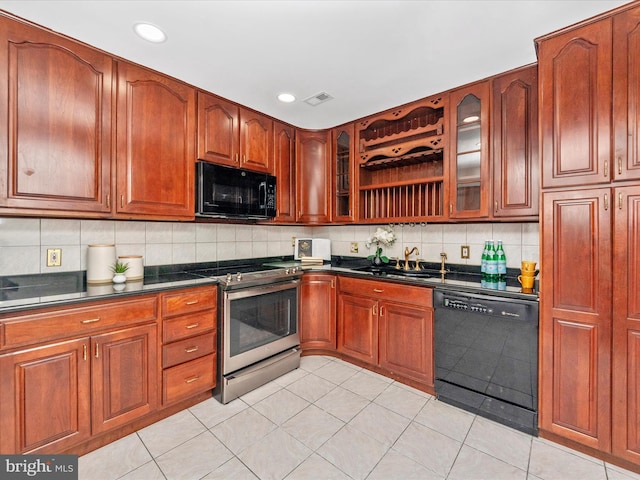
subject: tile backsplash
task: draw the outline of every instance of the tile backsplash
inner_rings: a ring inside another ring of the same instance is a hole
[[[146,266],[276,256],[294,255],[290,237],[307,237],[330,238],[332,242],[332,254],[367,257],[376,248],[366,249],[365,240],[375,232],[377,225],[310,226],[292,226],[95,220],[0,217],[0,275],[11,275],[86,270],[86,252],[88,244],[116,244],[117,255],[142,255]],[[398,238],[394,245],[383,250],[388,257],[401,257],[405,246],[417,246],[420,253],[417,257],[432,262],[440,262],[440,252],[447,253],[449,263],[479,265],[485,239],[503,240],[509,267],[518,268],[522,259],[539,261],[539,229],[537,223],[477,223],[471,224],[409,224],[392,226]],[[48,248],[61,248],[63,264],[59,267],[46,267],[46,253]],[[471,258],[467,261],[460,258],[461,245],[469,245]],[[351,242],[358,242],[358,254],[350,253]]]

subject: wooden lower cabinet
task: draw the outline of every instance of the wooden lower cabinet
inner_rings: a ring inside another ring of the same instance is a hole
[[[91,377],[92,393],[92,435],[126,424],[135,419],[154,411],[158,405],[157,345],[156,324],[134,327],[91,337],[91,350],[92,373]]]
[[[3,454],[24,453],[66,453],[87,452],[191,405],[215,386],[216,358],[216,327],[217,291],[214,285],[144,295],[13,313],[0,314],[0,450]],[[158,325],[158,318],[163,318],[162,331]]]
[[[346,277],[339,277],[337,351],[347,356],[383,369],[385,372],[418,382],[422,386],[433,388],[434,381],[433,362],[433,323],[432,290],[427,288]]]
[[[91,437],[90,380],[90,362],[84,359],[88,348],[89,338],[83,338],[7,354],[0,357],[0,453],[29,453],[61,451]]]
[[[334,275],[318,273],[305,273],[302,278],[300,290],[300,345],[303,351],[307,350],[336,350],[336,289],[337,277]]]
[[[433,386],[434,375],[432,342],[433,334],[433,309],[404,304],[398,302],[386,301],[380,303],[379,328],[379,365],[387,370]]]
[[[543,193],[543,224],[541,269],[545,274],[541,287],[540,352],[540,409],[539,424],[542,435],[546,432],[597,450],[607,452],[611,450],[611,402],[612,300],[611,263],[612,241],[611,223],[612,207],[611,188],[600,188]]]
[[[640,186],[634,187],[616,188],[614,197],[617,202],[617,207],[614,211],[614,249],[615,281],[613,287],[613,347],[612,392],[612,454],[640,465],[640,249]]]
[[[378,302],[375,298],[354,294],[341,292],[338,298],[338,343],[337,350],[352,357],[374,365],[378,363]]]
[[[161,309],[163,333],[162,362],[162,405],[169,405],[214,388],[216,384],[216,334],[217,288],[210,286],[173,291],[161,294]]]

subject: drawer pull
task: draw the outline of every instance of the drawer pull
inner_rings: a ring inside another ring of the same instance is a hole
[[[199,325],[199,323],[195,323],[195,324],[188,325],[184,328],[189,329],[193,329],[198,327]]]
[[[185,383],[189,384],[194,382],[200,379],[200,376],[196,376],[189,378],[185,380]]]
[[[194,300],[194,301],[185,302],[186,305],[194,305],[198,303],[198,300]]]
[[[197,351],[198,350],[198,346],[193,346],[195,347],[186,348],[185,351],[187,353],[192,353]]]
[[[384,292],[384,290],[375,288],[374,289],[373,291],[376,293],[380,293]]]
[[[99,317],[97,318],[82,320],[81,323],[84,324],[89,324],[98,322],[102,319]]]

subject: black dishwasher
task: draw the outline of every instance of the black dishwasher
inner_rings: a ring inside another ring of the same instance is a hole
[[[435,390],[438,399],[527,433],[537,435],[538,339],[538,299],[507,298],[489,294],[462,293],[436,289],[434,293],[435,323],[434,347],[435,353]]]

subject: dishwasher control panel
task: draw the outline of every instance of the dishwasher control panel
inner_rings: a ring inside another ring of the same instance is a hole
[[[493,314],[493,309],[485,304],[474,302],[468,300],[464,300],[457,298],[446,298],[446,296],[443,300],[443,307],[446,308],[454,309],[472,312],[477,313]]]

